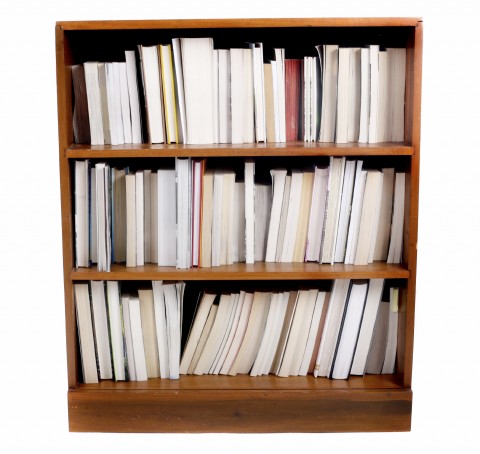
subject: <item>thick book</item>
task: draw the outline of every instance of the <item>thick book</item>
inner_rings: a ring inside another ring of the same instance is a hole
[[[90,202],[90,183],[90,166],[88,160],[78,161],[75,161],[74,186],[74,204],[75,214],[74,218],[75,232],[75,267],[88,267],[90,264]]]
[[[303,126],[302,122],[303,114],[303,93],[302,86],[303,80],[302,76],[303,68],[303,61],[300,59],[285,59],[285,114],[286,136],[286,141],[293,141],[300,140],[303,136]]]
[[[155,378],[160,377],[159,359],[158,346],[156,337],[155,314],[153,292],[152,288],[143,288],[138,290],[138,294],[140,305],[142,328],[144,344],[147,373],[148,378]]]
[[[363,316],[368,290],[368,280],[352,280],[345,308],[343,319],[338,338],[337,345],[330,373],[330,378],[337,379],[347,379],[350,373]]]
[[[108,311],[109,329],[113,369],[113,377],[115,381],[126,381],[126,371],[127,361],[125,348],[124,329],[124,323],[122,315],[121,299],[119,281],[106,281],[106,302]]]
[[[79,343],[81,363],[84,383],[98,383],[98,375],[95,344],[94,333],[92,322],[91,310],[88,283],[76,283],[74,286],[74,294]]]
[[[74,98],[73,101],[73,130],[75,143],[88,144],[91,142],[90,129],[86,83],[85,78],[85,69],[83,65],[73,65],[71,69],[72,73],[72,81]]]

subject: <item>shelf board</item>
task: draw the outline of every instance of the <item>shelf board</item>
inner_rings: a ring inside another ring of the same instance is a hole
[[[121,264],[112,264],[110,272],[98,271],[96,267],[72,269],[69,276],[72,281],[93,280],[174,280],[195,281],[234,280],[238,281],[243,280],[253,281],[272,280],[325,280],[346,278],[357,279],[387,278],[392,279],[406,279],[410,277],[410,272],[405,265],[393,264],[387,264],[383,262],[378,262],[363,266],[339,264],[329,265],[320,265],[316,263],[269,263],[260,262],[253,264],[238,263],[233,265],[205,268],[178,269],[171,267],[160,267],[152,264],[148,264],[144,266],[128,268]]]
[[[344,380],[315,379],[311,376],[282,378],[272,376],[258,377],[240,376],[230,377],[210,376],[183,376],[178,380],[152,379],[142,383],[129,382],[121,383],[104,382],[97,385],[82,385],[68,392],[70,432],[144,432],[255,433],[300,432],[409,431],[411,423],[412,390],[399,386],[400,377],[394,375],[355,377]]]
[[[306,390],[310,391],[331,390],[342,390],[403,389],[401,382],[402,378],[401,374],[370,375],[360,376],[351,376],[346,380],[336,380],[320,377],[316,378],[312,375],[302,376],[280,377],[273,375],[268,375],[252,377],[246,374],[239,374],[235,376],[221,375],[181,375],[179,380],[162,379],[158,378],[142,381],[129,381],[115,382],[111,380],[103,380],[96,384],[79,384],[76,391],[106,391],[110,390],[123,391],[176,391],[181,392],[186,391],[225,390],[242,390],[246,391],[259,390],[267,391],[274,390]]]
[[[173,144],[169,145],[163,144],[144,144],[108,145],[100,146],[73,144],[65,152],[65,156],[72,159],[119,158],[127,158],[136,157],[147,158],[170,157],[242,157],[275,156],[287,157],[304,156],[406,156],[414,155],[414,147],[407,143],[360,144],[356,143],[341,144],[293,141],[284,143],[234,144],[195,145]]]

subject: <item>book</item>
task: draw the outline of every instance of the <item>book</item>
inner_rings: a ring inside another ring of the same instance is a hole
[[[335,257],[334,255],[336,243],[338,227],[338,222],[340,211],[341,203],[342,187],[346,162],[346,157],[330,157],[327,192],[326,210],[323,231],[323,235],[321,248],[320,263],[328,263],[333,264]]]
[[[397,172],[395,175],[392,223],[390,239],[387,259],[387,263],[400,263],[402,258],[403,246],[403,230],[405,214],[405,208],[406,174],[402,172]]]
[[[99,62],[93,61],[88,61],[84,63],[85,83],[87,98],[87,103],[90,129],[91,145],[102,145],[105,143],[105,139],[103,125],[103,118],[99,76]]]
[[[169,345],[167,328],[166,307],[165,297],[163,285],[163,281],[152,281],[155,328],[158,353],[159,373],[160,378],[169,378],[170,374],[169,363],[170,362],[169,357],[170,350]]]
[[[113,377],[115,381],[122,381],[126,380],[126,367],[127,361],[125,348],[124,331],[119,281],[106,281],[106,302],[108,310],[109,329],[111,347],[113,370]]]
[[[304,262],[306,250],[309,221],[309,215],[311,211],[312,196],[314,180],[314,171],[304,171],[303,173],[301,194],[300,199],[300,209],[294,244],[293,256],[292,261],[295,262]]]
[[[136,67],[136,59],[134,50],[125,50],[126,70],[127,76],[128,98],[129,102],[131,119],[132,141],[133,144],[138,144],[143,142],[142,131],[142,120],[140,100],[140,90],[138,78],[138,70]]]
[[[246,330],[238,353],[229,371],[229,375],[248,374],[252,367],[261,341],[261,337],[263,332],[268,314],[272,294],[269,292],[254,291],[253,300]]]
[[[228,375],[233,364],[238,354],[243,341],[250,317],[254,294],[250,292],[240,291],[238,303],[240,307],[240,313],[238,317],[238,322],[235,327],[235,331],[223,363],[219,373],[223,375]]]
[[[246,158],[245,163],[244,177],[245,183],[245,219],[246,223],[245,230],[245,243],[246,263],[249,264],[254,263],[255,259],[255,247],[254,243],[255,225],[255,182],[254,178],[255,174],[255,161]]]
[[[177,130],[179,143],[188,143],[186,118],[184,85],[183,78],[183,73],[180,38],[173,38],[172,41],[173,69],[174,69],[175,97],[177,108],[176,115],[177,113]]]
[[[112,251],[112,262],[118,263],[122,263],[126,261],[126,227],[127,223],[126,212],[126,186],[125,179],[126,169],[111,168],[112,196],[112,200],[111,204],[112,208],[112,236],[113,240]]]
[[[205,159],[194,159],[192,162],[192,266],[197,267],[200,261],[200,240],[201,218],[201,211],[203,175],[205,168]]]
[[[383,177],[383,173],[379,170],[368,170],[366,180],[359,229],[357,246],[354,263],[356,265],[367,265],[370,261],[370,251],[375,240],[375,228],[378,223],[382,193]]]
[[[385,358],[386,348],[388,336],[389,315],[390,309],[390,303],[387,298],[382,298],[378,308],[373,335],[368,355],[365,369],[365,373],[372,374],[381,374]]]
[[[213,193],[214,173],[213,169],[206,169],[202,176],[202,186],[200,224],[200,240],[199,263],[199,267],[211,267],[212,251],[212,236],[213,202]]]
[[[381,374],[393,374],[395,371],[395,364],[397,348],[398,320],[399,294],[399,288],[393,286],[390,290],[390,298],[388,322],[388,331],[387,340],[385,348],[385,358],[382,367]]]
[[[319,139],[320,142],[335,142],[335,136],[336,113],[337,99],[338,63],[339,45],[329,44],[327,45],[318,45],[316,47],[320,60],[322,87],[321,115]]]
[[[334,281],[327,312],[321,340],[320,343],[314,370],[314,377],[327,377],[330,373],[332,364],[334,357],[338,335],[340,331],[342,319],[350,287],[351,279],[338,279]]]
[[[160,377],[160,371],[158,345],[156,336],[155,315],[154,300],[152,288],[142,288],[138,290],[138,296],[140,304],[141,319],[141,323],[143,335],[143,339],[145,354],[145,358],[148,378],[155,378]]]
[[[329,377],[333,379],[347,379],[350,373],[358,338],[359,331],[361,326],[364,311],[368,289],[368,280],[352,280],[350,286],[349,293],[345,307],[344,314],[338,337],[336,349]]]
[[[218,49],[218,109],[219,113],[218,117],[219,123],[218,127],[219,131],[219,143],[232,143],[231,104],[231,72],[230,49]]]
[[[75,160],[74,183],[74,205],[75,213],[74,217],[75,231],[75,267],[88,267],[90,263],[90,202],[89,187],[90,175],[90,166],[88,160]]]
[[[145,46],[141,45],[140,48],[145,95],[145,99],[147,116],[147,122],[148,144],[165,143],[165,115],[162,100],[163,96],[162,91],[162,84],[159,63],[158,46]]]
[[[132,335],[132,344],[134,355],[135,373],[136,381],[146,381],[148,378],[147,366],[142,325],[141,310],[140,301],[138,295],[131,295],[128,300],[130,327]]]
[[[393,204],[393,191],[395,175],[395,172],[393,168],[385,168],[381,170],[383,174],[382,194],[381,198],[377,232],[375,236],[376,239],[374,245],[373,252],[373,256],[370,261],[375,260],[386,261],[388,257],[388,250],[391,228]]]
[[[74,283],[74,295],[76,314],[78,334],[80,349],[80,354],[83,378],[83,383],[98,383],[98,374],[94,335],[92,320],[88,283]]]
[[[378,132],[379,97],[379,55],[380,49],[379,45],[369,45],[370,63],[370,91],[369,114],[368,141],[370,143],[379,143]]]
[[[271,208],[272,203],[271,184],[263,183],[256,183],[255,188],[255,192],[254,211],[255,215],[254,230],[254,260],[257,261],[264,262],[266,253],[267,241]]]
[[[268,231],[267,242],[265,257],[265,262],[275,262],[275,258],[280,226],[280,221],[287,171],[286,169],[274,169],[270,171],[272,182],[272,190],[273,194]]]
[[[177,254],[177,241],[176,237],[177,221],[177,214],[176,216],[177,204],[176,173],[174,168],[160,168],[157,170],[158,202],[158,266],[176,266]]]
[[[254,94],[254,107],[255,129],[255,140],[257,143],[266,141],[265,109],[264,75],[264,66],[263,43],[259,42],[249,43],[249,47],[252,51],[253,88]]]
[[[133,267],[137,266],[137,262],[136,247],[137,243],[136,208],[136,177],[134,173],[127,173],[125,177],[126,205],[125,209],[126,213],[126,267]]]
[[[130,295],[127,293],[121,293],[122,316],[124,321],[125,345],[125,349],[127,360],[127,381],[137,381],[136,372],[134,352],[133,341],[133,337],[130,316],[130,309],[129,305],[130,301]]]
[[[370,104],[370,51],[369,47],[364,47],[360,49],[360,105],[359,130],[358,143],[368,143],[369,139],[368,132],[369,134]]]
[[[163,102],[165,117],[166,144],[179,143],[179,139],[177,119],[177,105],[175,84],[173,64],[172,49],[170,44],[158,46],[162,86]]]
[[[191,362],[207,319],[210,312],[210,309],[216,297],[217,294],[205,292],[202,296],[196,309],[191,327],[188,336],[185,347],[182,353],[179,372],[181,374],[186,374]]]
[[[292,177],[288,172],[285,178],[285,186],[283,195],[282,206],[280,216],[278,235],[275,257],[275,262],[281,262],[283,251],[284,241],[287,221],[288,210],[290,195],[291,181]]]
[[[187,141],[184,143],[193,144],[210,144],[214,143],[214,105],[213,67],[214,51],[212,38],[180,38],[185,104],[187,132]]]
[[[99,375],[100,379],[113,379],[112,368],[112,359],[109,334],[109,323],[107,313],[107,307],[105,295],[105,285],[104,281],[90,281],[91,302],[91,306],[97,356],[99,369]]]
[[[352,49],[348,47],[340,47],[338,50],[338,79],[337,94],[336,115],[335,138],[335,143],[348,143],[349,110],[349,100],[351,84],[350,85],[351,62],[351,57],[350,57]]]
[[[303,98],[302,81],[303,63],[302,59],[289,59],[284,59],[285,69],[285,119],[286,141],[292,141],[299,140],[303,135],[303,126],[302,122],[303,110],[302,96]]]
[[[354,142],[355,143],[359,141],[360,127],[361,92],[361,49],[358,47],[353,47],[350,51],[350,64],[348,108],[348,119],[347,134],[348,142]]]
[[[381,300],[385,281],[384,279],[370,279],[366,302],[354,357],[351,369],[350,374],[355,375],[363,375],[365,371],[368,353],[371,345],[374,328],[379,305]]]
[[[176,235],[177,252],[176,257],[176,267],[180,269],[186,269],[190,268],[192,261],[192,249],[191,200],[192,202],[191,158],[175,158],[175,170],[177,194],[176,205],[177,220]],[[171,212],[167,215],[171,216]]]
[[[136,266],[143,266],[145,263],[145,224],[146,226],[145,217],[145,192],[144,188],[145,178],[144,179],[145,173],[141,170],[135,171],[135,213],[136,221],[135,219],[136,231]]]
[[[110,208],[110,189],[111,185],[110,178],[110,168],[108,164],[102,162],[95,164],[96,205],[97,253],[97,267],[98,271],[110,271],[111,261],[111,226],[110,217],[111,213]]]
[[[315,166],[314,173],[314,178],[312,192],[312,198],[310,211],[305,254],[305,261],[319,261],[322,241],[327,198],[328,188],[328,181],[329,167],[323,167]]]
[[[356,160],[347,160],[345,166],[340,206],[340,210],[338,222],[337,237],[335,247],[335,257],[333,261],[343,263],[345,258],[347,243],[348,231],[352,206],[353,191],[356,173]]]
[[[73,102],[73,130],[75,143],[88,144],[91,142],[90,129],[87,94],[85,76],[85,69],[83,65],[72,65],[71,69],[73,90],[74,97]]]
[[[390,139],[394,142],[400,142],[404,141],[405,99],[406,67],[406,48],[387,48],[388,62],[389,87],[390,111],[388,115],[390,119],[390,131],[391,135]]]

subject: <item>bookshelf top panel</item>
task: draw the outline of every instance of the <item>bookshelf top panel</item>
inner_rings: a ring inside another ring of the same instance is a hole
[[[287,18],[229,19],[200,19],[180,20],[176,19],[162,20],[129,20],[107,21],[58,21],[56,26],[64,30],[122,30],[167,28],[171,29],[194,28],[259,28],[280,27],[284,28],[293,27],[416,27],[422,18],[414,18],[394,17],[396,18]]]
[[[163,144],[140,144],[111,146],[113,145],[98,146],[75,144],[69,147],[65,152],[65,157],[74,159],[95,158],[162,157],[180,157],[184,156],[195,157],[244,157],[267,156],[408,156],[414,154],[414,147],[407,143],[396,143],[364,144],[352,143],[342,144],[311,142],[299,142],[247,144],[192,145],[176,144],[167,145]]]

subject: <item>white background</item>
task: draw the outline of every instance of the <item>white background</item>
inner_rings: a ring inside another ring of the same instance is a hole
[[[480,7],[478,0],[436,1],[321,1],[197,0],[158,1],[81,0],[20,0],[0,2],[0,288],[0,453],[29,452],[73,453],[88,452],[176,452],[186,449],[198,452],[359,452],[432,452],[440,448],[461,453],[479,452],[479,430],[480,315],[479,268],[480,143],[476,140],[480,129],[479,35]],[[168,435],[70,434],[67,423],[67,385],[64,323],[57,134],[54,25],[57,20],[257,17],[344,17],[404,16],[424,17],[424,39],[421,170],[417,300],[413,379],[414,401],[411,433],[389,434]]]

